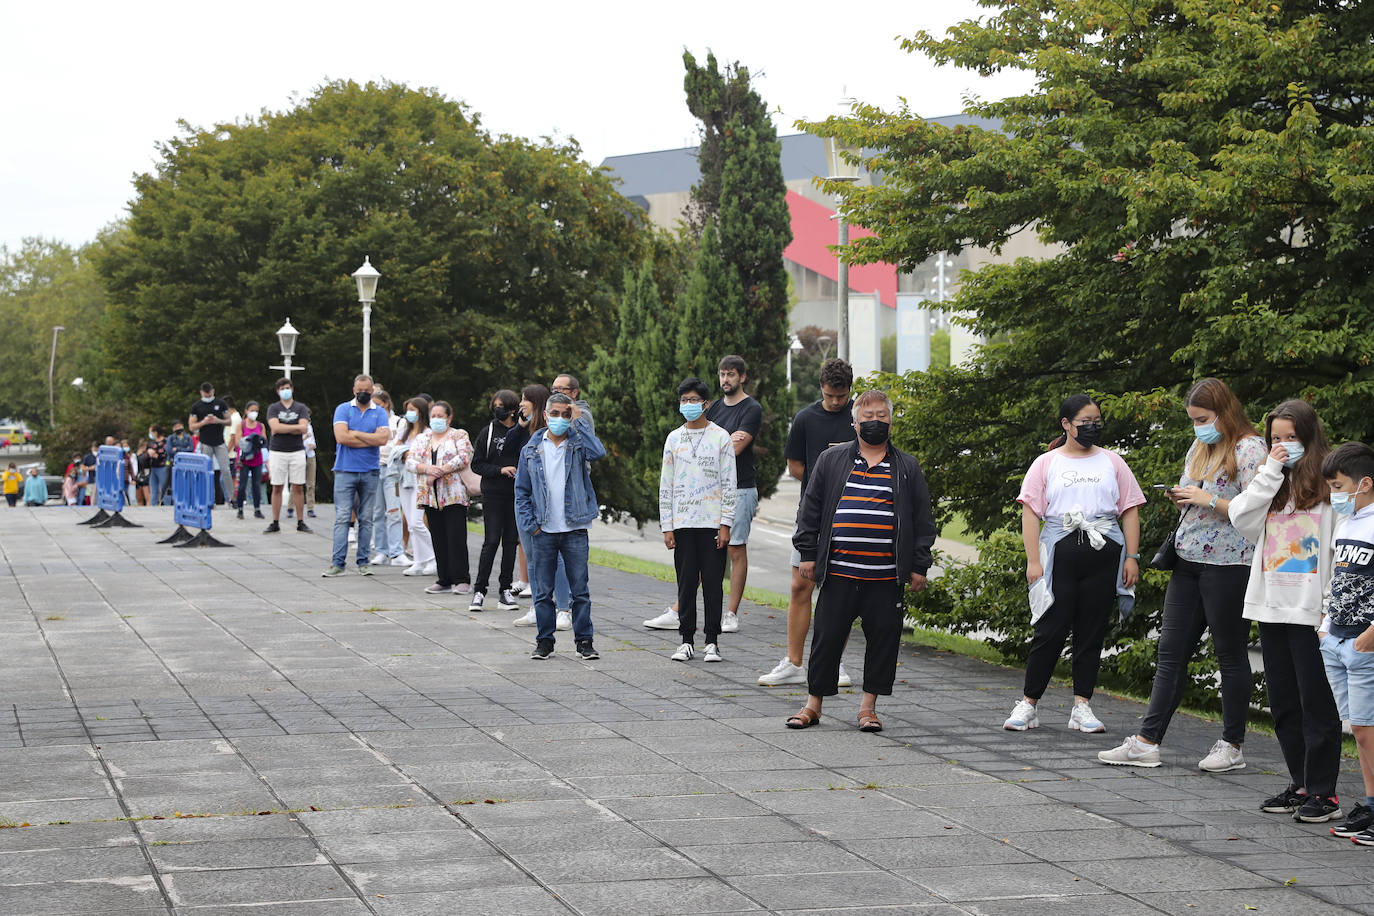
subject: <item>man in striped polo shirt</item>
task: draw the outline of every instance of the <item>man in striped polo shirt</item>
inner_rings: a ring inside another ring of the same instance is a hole
[[[853,415],[858,441],[829,447],[818,459],[803,497],[794,543],[801,556],[800,574],[820,585],[808,671],[808,703],[785,723],[791,728],[805,728],[819,721],[824,697],[836,694],[840,660],[855,619],[861,617],[865,640],[863,696],[858,717],[860,730],[874,732],[883,728],[875,713],[876,697],[892,694],[903,616],[903,585],[923,590],[936,534],[928,488],[917,460],[888,443],[893,406],[885,392],[872,388],[854,401]]]

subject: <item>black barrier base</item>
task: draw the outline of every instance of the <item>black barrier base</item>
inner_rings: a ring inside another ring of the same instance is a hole
[[[123,517],[121,513],[117,511],[104,520],[94,524],[90,527],[97,528],[121,527],[124,528],[137,528],[144,527]]]
[[[93,517],[77,523],[80,525],[94,525],[104,523],[111,517],[109,513],[102,508]]]
[[[173,534],[168,537],[157,542],[160,544],[179,544],[184,541],[189,540],[194,536],[183,526],[179,524]]]
[[[180,543],[173,545],[178,548],[203,547],[228,547],[233,546],[216,539],[206,530],[202,529],[199,533]]]

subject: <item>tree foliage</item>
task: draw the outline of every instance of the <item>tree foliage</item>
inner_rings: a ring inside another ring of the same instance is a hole
[[[351,274],[366,254],[383,274],[371,320],[371,372],[399,397],[423,390],[454,402],[461,422],[482,422],[489,392],[584,366],[609,330],[617,285],[626,265],[639,263],[645,238],[642,215],[615,191],[609,177],[581,162],[577,146],[489,135],[465,107],[430,90],[340,81],[325,85],[293,109],[202,130],[183,123],[182,134],[161,145],[157,170],[136,177],[128,234],[99,263],[113,297],[108,347],[111,363],[139,409],[183,413],[202,379],[243,400],[270,394],[279,356],[274,331],[288,316],[301,333],[296,360],[307,367],[296,380],[297,396],[320,412],[344,399],[361,364],[361,315]],[[328,423],[316,424],[317,436],[328,437]]]

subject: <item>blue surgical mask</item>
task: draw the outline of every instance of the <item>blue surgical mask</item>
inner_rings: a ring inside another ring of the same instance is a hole
[[[436,433],[445,433],[448,427],[448,422],[446,418],[430,417],[429,424],[431,430]]]
[[[1218,442],[1222,439],[1222,435],[1213,422],[1194,426],[1194,432],[1197,439],[1204,444],[1210,445]]]
[[[1341,516],[1353,515],[1355,511],[1355,494],[1344,492],[1332,492],[1330,498],[1332,508],[1336,515]]]
[[[548,429],[551,434],[557,436],[561,436],[566,434],[570,428],[571,423],[571,419],[564,417],[548,417]]]
[[[202,395],[201,400],[202,402],[207,404],[212,403],[214,399],[213,396],[207,397]]]
[[[290,387],[279,390],[279,396],[282,401],[287,401],[292,399],[293,391]]]
[[[1290,468],[1294,467],[1301,458],[1305,452],[1305,446],[1300,442],[1295,441],[1283,443],[1284,447],[1288,454],[1288,458],[1283,462],[1284,466]]]
[[[695,421],[700,418],[704,410],[703,404],[699,403],[683,403],[679,405],[680,414],[689,422]]]
[[[418,421],[419,417],[418,411],[414,410],[408,410],[405,415],[405,418],[408,423],[413,425]]]

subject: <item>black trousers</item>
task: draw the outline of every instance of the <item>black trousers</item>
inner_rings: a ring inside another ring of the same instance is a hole
[[[1252,684],[1248,650],[1249,622],[1242,617],[1244,595],[1250,571],[1249,565],[1208,565],[1180,559],[1167,587],[1158,644],[1157,667],[1147,712],[1139,734],[1152,744],[1162,741],[1170,720],[1181,701],[1188,679],[1188,666],[1205,630],[1210,629],[1220,669],[1223,718],[1223,739],[1239,747],[1244,741]]]
[[[1310,625],[1260,622],[1259,626],[1267,693],[1276,733],[1289,770],[1291,782],[1312,795],[1329,796],[1336,794],[1342,739],[1342,724],[1326,674],[1317,634]]]
[[[483,505],[484,539],[480,553],[477,577],[474,590],[486,593],[497,549],[502,552],[498,586],[501,591],[508,590],[512,586],[518,539],[514,495],[484,493],[482,497]]]
[[[706,644],[716,643],[719,638],[723,599],[723,579],[727,548],[717,548],[715,544],[720,528],[686,528],[673,531],[675,541],[674,556],[678,593],[679,632],[683,643],[693,643],[697,624],[696,602],[697,586],[700,581],[704,610],[703,633]]]
[[[892,693],[904,615],[901,584],[898,580],[870,581],[831,575],[824,579],[819,595],[813,623],[813,635],[808,666],[808,693],[817,696],[830,696],[838,693],[838,668],[855,620],[861,617],[865,643],[863,692],[886,696]]]
[[[1103,642],[1111,617],[1116,611],[1116,580],[1122,547],[1109,539],[1101,549],[1093,549],[1086,537],[1070,533],[1056,544],[1052,580],[1054,603],[1036,622],[1030,646],[1023,689],[1025,696],[1038,700],[1046,689],[1070,632],[1072,629],[1072,666],[1074,695],[1088,699],[1092,697],[1099,673]]]
[[[466,507],[459,503],[439,509],[427,506],[424,510],[426,523],[430,533],[434,549],[438,584],[450,586],[470,582],[470,569],[466,546]]]

